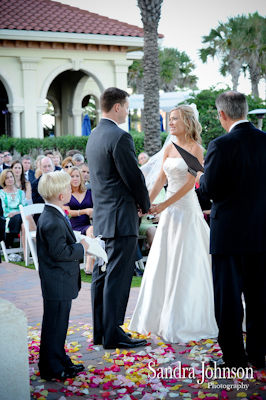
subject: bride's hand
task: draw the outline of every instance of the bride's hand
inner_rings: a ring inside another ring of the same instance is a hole
[[[159,214],[166,209],[165,203],[163,202],[164,203],[155,204],[157,205],[152,205],[152,207],[150,209],[151,213],[155,215],[158,215]]]

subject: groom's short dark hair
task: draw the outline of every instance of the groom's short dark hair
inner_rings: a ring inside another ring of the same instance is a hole
[[[100,102],[101,110],[104,112],[109,112],[116,103],[120,103],[123,106],[126,101],[127,97],[129,97],[129,94],[125,91],[115,87],[110,87],[103,92],[100,98]]]

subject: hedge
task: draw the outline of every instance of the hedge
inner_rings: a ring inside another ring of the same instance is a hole
[[[60,151],[63,157],[64,158],[67,151],[75,149],[81,151],[82,154],[85,155],[86,146],[88,137],[78,137],[71,135],[56,137],[48,137],[43,139],[27,138],[13,138],[5,136],[0,136],[0,150],[4,151],[5,150],[9,151],[14,154],[14,151],[18,152],[21,156],[28,154],[34,158],[36,158],[38,154],[42,154],[44,150],[50,149]],[[144,150],[144,132],[131,131],[130,134],[132,135],[135,145],[136,153],[137,155]],[[161,134],[163,144],[168,134],[169,133],[163,132]]]

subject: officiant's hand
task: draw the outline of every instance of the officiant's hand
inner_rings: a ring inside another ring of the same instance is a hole
[[[195,182],[199,184],[200,184],[200,178],[203,174],[203,172],[199,171],[197,172],[196,181]]]

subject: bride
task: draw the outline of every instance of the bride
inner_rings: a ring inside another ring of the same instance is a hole
[[[195,178],[188,171],[187,165],[174,146],[171,141],[165,148],[162,165],[159,174],[150,192],[150,199],[152,203],[164,185],[168,182],[167,193],[165,201],[151,207],[151,213],[155,215],[161,213],[160,219],[147,262],[136,307],[130,324],[129,329],[143,334],[154,333],[173,343],[177,343],[217,337],[218,331],[214,314],[214,304],[211,259],[209,253],[209,228],[204,219],[195,190]],[[198,158],[202,165],[203,159],[203,153],[200,144],[201,127],[191,106],[181,105],[171,111],[169,118],[170,133],[175,136],[177,144]]]

